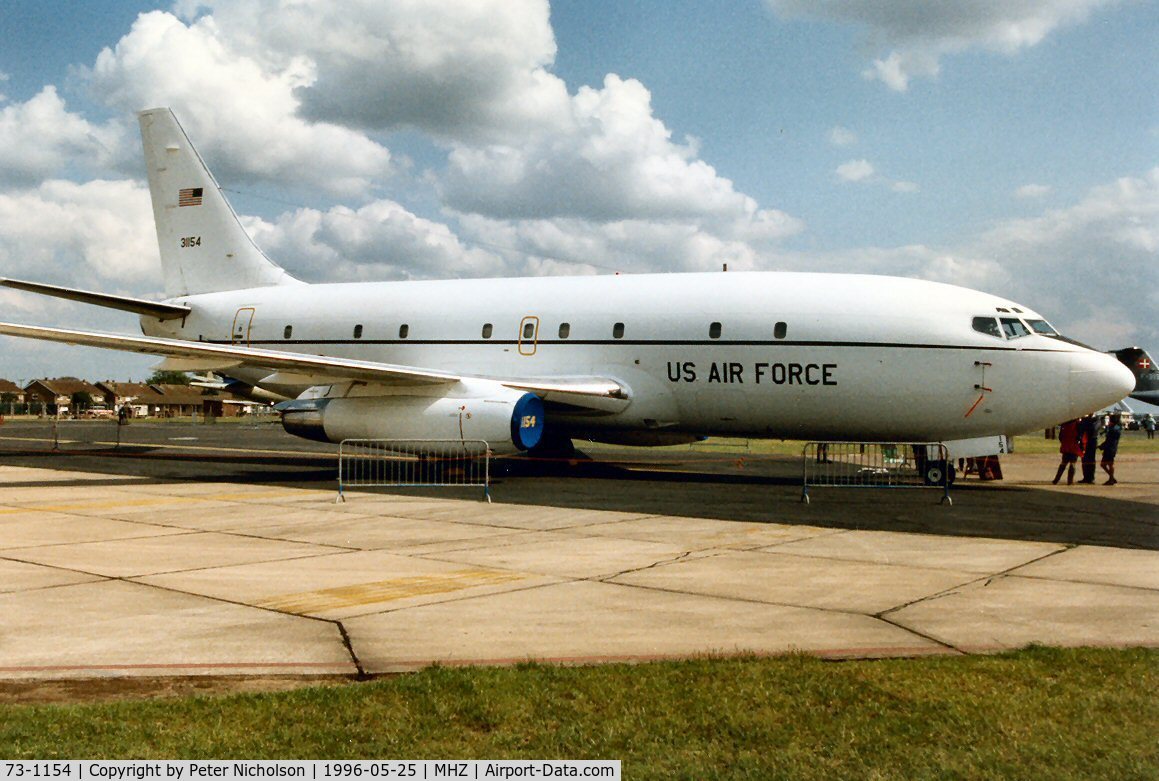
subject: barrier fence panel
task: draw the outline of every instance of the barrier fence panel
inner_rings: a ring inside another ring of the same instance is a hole
[[[809,503],[809,487],[902,488],[940,488],[943,493],[941,501],[953,505],[948,491],[953,476],[946,446],[941,443],[808,442],[803,449],[803,480],[802,501]]]
[[[94,448],[120,447],[121,442],[121,427],[117,418],[87,419],[57,418],[53,417],[51,423],[53,450],[72,450]]]
[[[490,503],[490,469],[491,451],[487,442],[482,440],[348,439],[340,442],[338,472],[338,502],[345,501],[344,491],[349,488],[386,487],[475,487],[483,489],[484,498]]]

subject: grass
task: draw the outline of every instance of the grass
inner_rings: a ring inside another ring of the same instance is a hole
[[[497,758],[622,759],[625,779],[748,779],[935,778],[1152,779],[1159,776],[1159,651],[1035,648],[993,656],[829,662],[802,655],[772,658],[714,659],[576,668],[527,664],[512,668],[428,668],[418,673],[366,683],[302,689],[290,692],[64,706],[0,706],[0,756],[11,758]]]

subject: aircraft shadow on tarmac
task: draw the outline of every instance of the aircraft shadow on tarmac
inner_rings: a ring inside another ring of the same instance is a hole
[[[572,509],[599,510],[849,529],[964,536],[1159,550],[1159,514],[1152,504],[1072,492],[959,481],[951,490],[954,506],[939,504],[940,490],[811,488],[812,504],[801,503],[800,459],[790,457],[759,459],[747,465],[742,458],[688,463],[678,458],[650,457],[608,461],[579,454],[559,460],[505,460],[496,462],[491,493],[495,502]],[[123,483],[126,476],[152,483],[203,481],[262,484],[319,489],[336,489],[336,461],[333,453],[282,455],[249,451],[187,452],[144,445],[128,445],[103,449],[52,450],[14,447],[12,443],[0,443],[0,464],[64,470],[109,476],[109,483]],[[379,493],[464,499],[477,497],[476,489],[404,489],[373,489]],[[73,482],[45,481],[44,485],[90,487],[102,484],[86,479]]]

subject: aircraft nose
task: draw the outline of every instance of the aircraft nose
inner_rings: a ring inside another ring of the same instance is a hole
[[[1069,377],[1069,393],[1071,406],[1076,414],[1086,414],[1119,402],[1134,390],[1135,379],[1132,373],[1113,356],[1092,351],[1072,355]]]

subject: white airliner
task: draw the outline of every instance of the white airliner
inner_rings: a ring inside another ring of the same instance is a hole
[[[997,295],[916,279],[858,275],[778,272],[658,274],[325,284],[304,284],[276,265],[255,246],[170,110],[161,108],[139,114],[167,298],[162,303],[6,279],[6,286],[138,313],[143,337],[0,323],[3,334],[164,356],[163,368],[214,372],[262,393],[284,396],[283,426],[294,435],[336,442],[349,438],[483,439],[499,454],[568,444],[572,438],[642,445],[673,444],[711,435],[853,441],[945,441],[1021,433],[1052,425],[1119,401],[1133,389],[1134,377],[1115,358],[1066,339],[1033,310]]]

